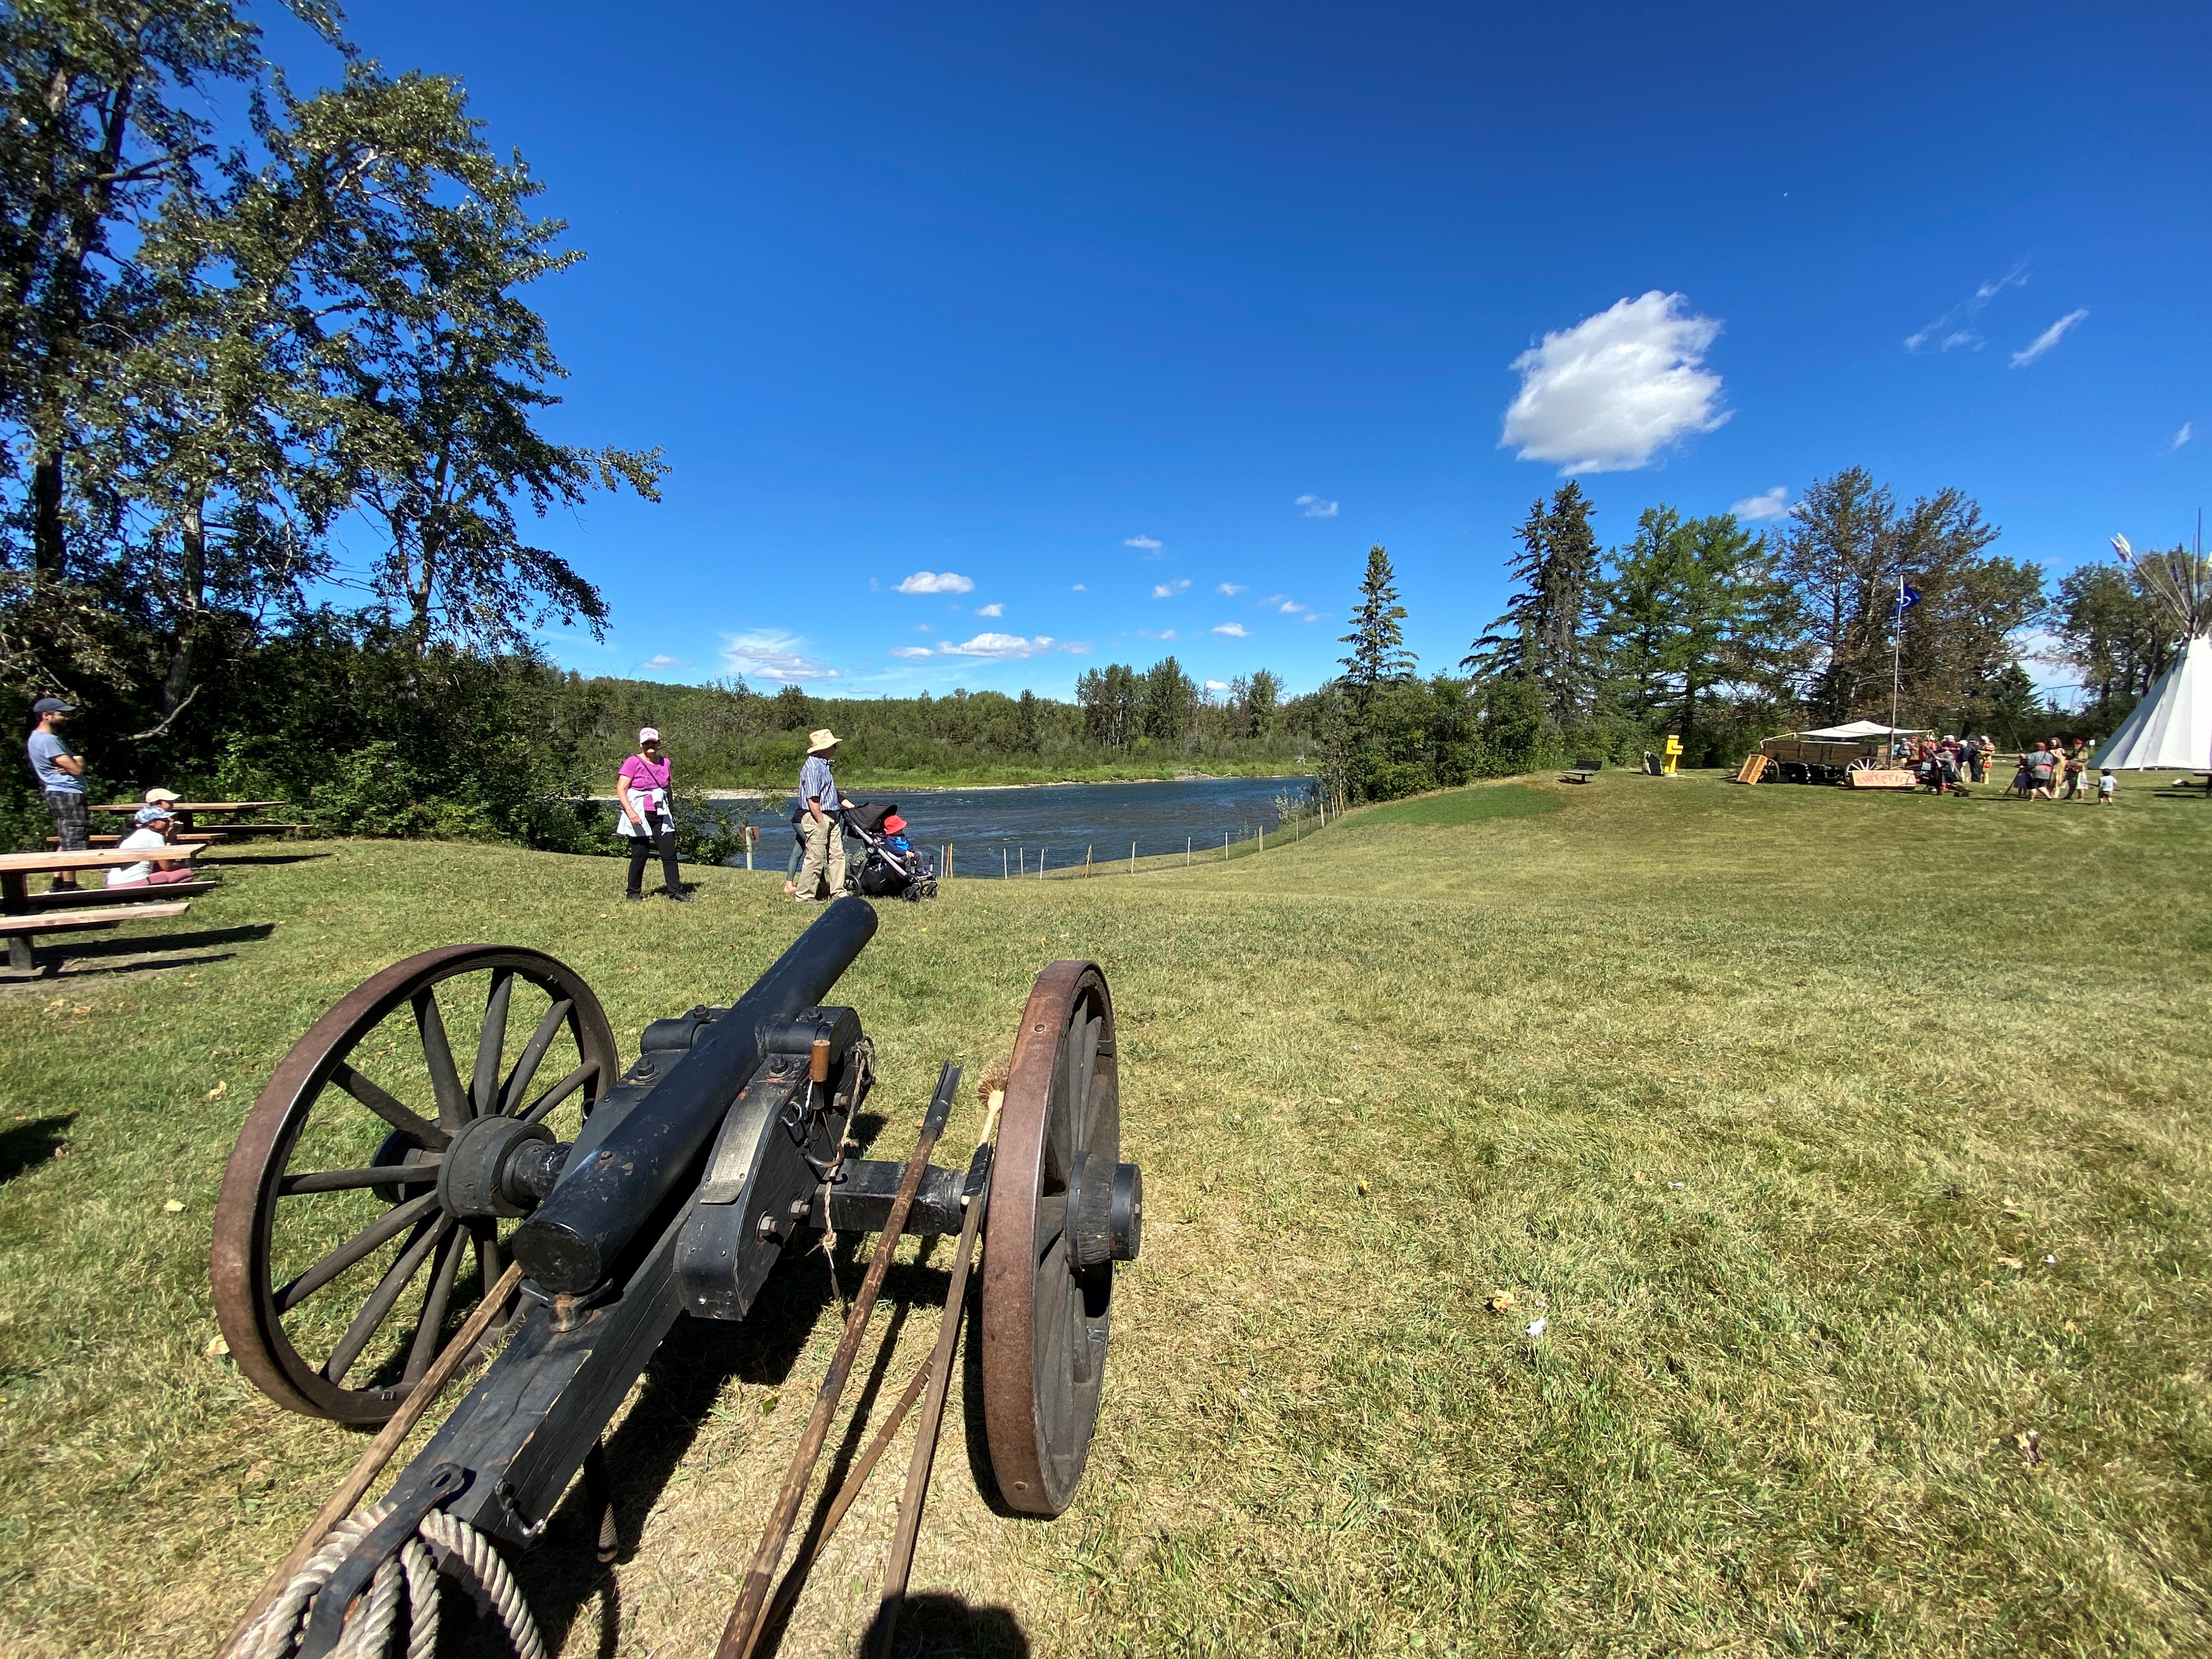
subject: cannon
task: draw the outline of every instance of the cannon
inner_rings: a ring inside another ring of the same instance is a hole
[[[996,1127],[963,1168],[927,1163],[959,1090],[962,1067],[943,1066],[912,1157],[898,1163],[858,1158],[850,1132],[876,1081],[874,1048],[856,1011],[829,999],[878,926],[865,899],[838,898],[741,997],[653,1022],[625,1067],[601,1003],[574,969],[536,950],[477,945],[429,950],[376,973],[319,1018],[277,1066],[246,1119],[220,1189],[210,1264],[219,1325],[240,1370],[278,1406],[340,1424],[382,1427],[362,1464],[255,1603],[226,1651],[271,1655],[383,1651],[362,1620],[435,1613],[437,1572],[464,1578],[523,1640],[529,1620],[500,1553],[532,1546],[579,1474],[602,1518],[601,1559],[613,1559],[617,1535],[600,1437],[676,1320],[744,1321],[778,1261],[815,1233],[882,1233],[793,1468],[767,1527],[720,1651],[747,1654],[767,1625],[767,1588],[898,1237],[960,1236],[900,1524],[908,1560],[976,1244],[982,1250],[975,1322],[988,1480],[1012,1513],[1049,1519],[1067,1508],[1081,1482],[1103,1387],[1115,1263],[1135,1259],[1141,1243],[1142,1178],[1121,1157],[1114,1011],[1103,972],[1089,961],[1054,963],[1035,981],[991,1108]],[[379,1503],[356,1509],[376,1471],[446,1378],[495,1346],[495,1355]],[[884,1589],[888,1620],[905,1584]]]

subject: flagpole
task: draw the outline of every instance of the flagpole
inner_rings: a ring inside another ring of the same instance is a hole
[[[1893,694],[1890,726],[1893,750],[1896,733],[1901,664],[1901,630],[1904,604],[1905,580],[1901,568],[1898,575],[1898,587],[1893,611]]]

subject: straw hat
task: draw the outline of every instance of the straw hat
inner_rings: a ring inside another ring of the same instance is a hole
[[[814,730],[810,733],[808,751],[809,755],[824,752],[837,746],[841,741],[830,728],[825,727]]]
[[[143,801],[148,804],[159,804],[173,805],[180,800],[180,795],[163,788],[155,787],[145,791]]]

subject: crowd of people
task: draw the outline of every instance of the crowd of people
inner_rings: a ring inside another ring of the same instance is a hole
[[[2051,738],[2017,752],[2010,788],[2027,799],[2094,799],[2100,805],[2113,803],[2117,793],[2117,777],[2111,769],[2101,769],[2093,781],[2093,745],[2085,738]],[[1892,757],[1899,766],[1913,770],[1923,785],[1939,793],[1953,793],[1995,775],[1998,745],[1991,737],[1923,736],[1897,740]]]

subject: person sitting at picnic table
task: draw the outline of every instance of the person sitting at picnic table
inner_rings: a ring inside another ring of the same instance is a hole
[[[133,830],[118,842],[118,850],[152,853],[168,847],[174,827],[173,811],[167,804],[156,802],[143,806],[133,817]],[[148,859],[110,871],[106,884],[109,889],[175,884],[191,880],[194,873],[189,864],[158,859]]]
[[[624,760],[619,770],[617,787],[619,810],[617,829],[630,841],[625,900],[641,902],[643,871],[650,852],[658,851],[662,864],[665,896],[678,902],[691,902],[681,882],[674,839],[674,827],[669,801],[672,763],[662,756],[660,733],[649,726],[638,732],[639,752]]]
[[[35,700],[32,710],[37,723],[27,743],[28,757],[54,824],[59,850],[67,853],[88,851],[88,813],[83,781],[86,763],[61,735],[62,726],[76,709],[60,697],[45,696]],[[51,884],[53,891],[76,892],[78,884],[74,872],[57,872]]]
[[[824,896],[833,900],[843,892],[847,872],[841,812],[853,804],[840,793],[830,767],[840,740],[829,727],[810,732],[808,755],[802,769],[799,788],[799,804],[795,817],[806,849],[796,884],[795,902],[810,904]]]

